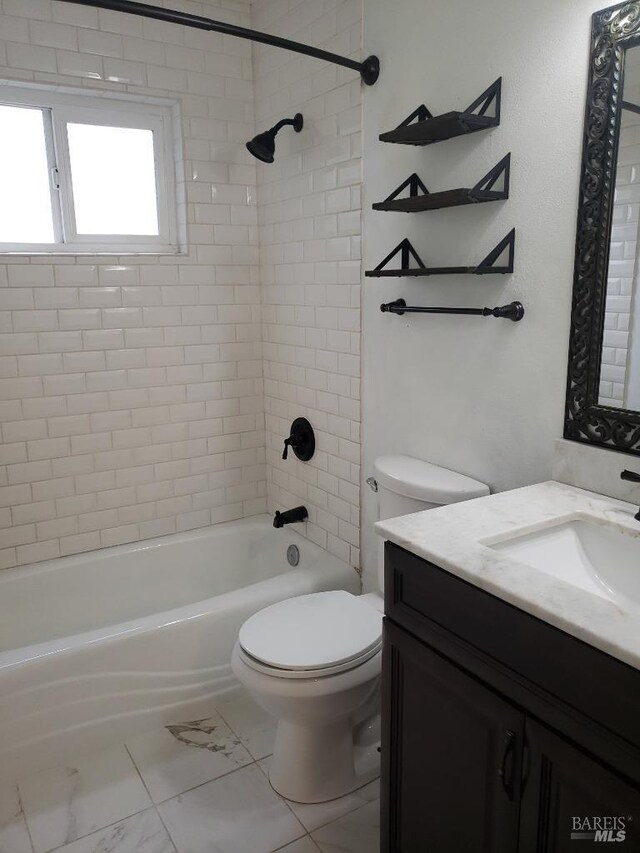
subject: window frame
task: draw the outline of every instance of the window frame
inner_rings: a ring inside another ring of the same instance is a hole
[[[0,255],[11,254],[105,254],[112,255],[135,254],[176,254],[180,252],[177,215],[176,169],[179,162],[174,141],[175,103],[149,98],[117,98],[93,92],[64,92],[54,88],[18,86],[0,82],[0,104],[42,110],[47,158],[49,169],[51,198],[55,243],[9,243],[0,241]],[[158,225],[159,235],[93,235],[78,234],[76,228],[69,147],[66,127],[68,123],[137,128],[152,131],[153,141]]]

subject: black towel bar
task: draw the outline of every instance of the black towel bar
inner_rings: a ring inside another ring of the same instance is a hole
[[[381,304],[380,309],[383,313],[392,313],[400,315],[407,313],[422,313],[468,315],[472,315],[488,317],[505,318],[517,322],[523,318],[525,311],[523,304],[515,301],[507,305],[493,308],[458,308],[436,307],[407,306],[404,299],[400,298],[392,302]]]

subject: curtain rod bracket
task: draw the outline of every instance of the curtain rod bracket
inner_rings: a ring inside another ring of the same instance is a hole
[[[380,71],[380,63],[379,58],[375,55],[371,55],[364,60],[361,65],[360,74],[363,82],[367,85],[372,85],[376,83],[378,79]]]

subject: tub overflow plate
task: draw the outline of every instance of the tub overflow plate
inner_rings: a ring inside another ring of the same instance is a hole
[[[287,549],[287,560],[290,566],[295,567],[299,564],[300,558],[300,553],[298,548],[295,544],[291,544]]]

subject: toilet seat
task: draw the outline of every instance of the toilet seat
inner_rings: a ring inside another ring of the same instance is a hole
[[[303,678],[320,677],[353,669],[379,653],[382,642],[382,614],[369,604],[342,589],[294,597],[267,607],[248,619],[241,628],[239,636],[239,651],[246,664],[259,671],[285,678]]]
[[[366,653],[351,660],[335,666],[321,669],[305,670],[286,670],[269,666],[253,658],[238,644],[238,656],[247,666],[256,671],[275,678],[288,679],[316,679],[335,675],[356,669],[377,655],[381,654],[382,642],[381,639],[379,645]]]

